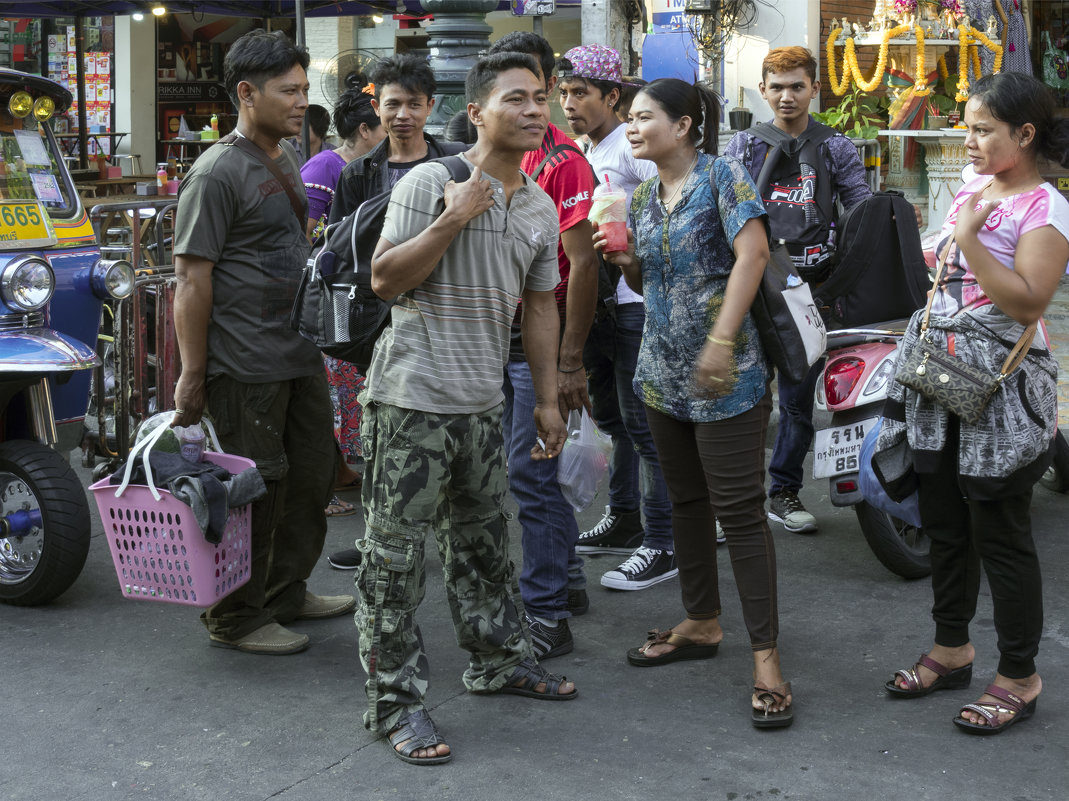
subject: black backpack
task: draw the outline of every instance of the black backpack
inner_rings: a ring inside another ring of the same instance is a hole
[[[327,355],[365,367],[370,364],[375,343],[390,322],[390,311],[394,302],[381,299],[371,290],[371,261],[380,238],[391,194],[388,190],[366,200],[351,214],[336,223],[329,225],[314,245],[305,267],[291,314],[291,327],[318,347]],[[431,160],[443,164],[448,170],[452,180],[458,183],[468,180],[471,174],[467,163],[457,155]]]
[[[838,225],[837,262],[835,269],[824,283],[814,289],[814,298],[829,328],[846,328],[905,318],[924,305],[930,281],[922,249],[913,206],[899,191],[884,191],[856,204],[843,214]]]
[[[767,210],[772,238],[784,242],[801,277],[808,281],[821,281],[828,275],[834,263],[836,210],[832,194],[832,181],[818,146],[838,132],[822,124],[810,125],[799,137],[793,137],[768,123],[759,123],[745,132],[768,144],[768,153],[755,183]]]

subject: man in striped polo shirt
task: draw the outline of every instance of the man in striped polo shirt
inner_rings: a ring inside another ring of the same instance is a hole
[[[425,593],[424,536],[432,529],[443,562],[446,589],[458,642],[471,656],[463,681],[471,692],[516,694],[557,700],[575,698],[575,685],[540,668],[511,593],[514,571],[508,556],[508,526],[502,510],[507,485],[501,423],[502,401],[501,376],[508,353],[510,321],[521,295],[524,307],[523,334],[539,399],[533,414],[540,441],[533,458],[556,457],[567,435],[557,404],[556,364],[559,327],[553,290],[557,282],[557,216],[550,198],[519,170],[524,153],[540,144],[549,116],[546,92],[531,58],[518,54],[503,54],[482,59],[467,76],[468,114],[478,132],[478,143],[462,157],[473,170],[467,182],[453,183],[445,166],[431,161],[417,166],[395,186],[372,266],[372,287],[382,298],[396,298],[391,325],[379,339],[368,374],[361,434],[367,463],[363,487],[366,532],[358,546],[365,555],[357,574],[359,653],[368,675],[365,725],[386,735],[401,760],[434,765],[453,756],[423,706],[429,668],[414,615]]]

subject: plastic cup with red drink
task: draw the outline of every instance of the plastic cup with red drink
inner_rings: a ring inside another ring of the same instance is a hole
[[[598,225],[598,230],[605,235],[603,252],[617,252],[627,250],[627,196],[623,190],[611,187],[606,176],[606,182],[595,187],[588,219]]]

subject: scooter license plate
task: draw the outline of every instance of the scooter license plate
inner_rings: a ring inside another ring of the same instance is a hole
[[[829,478],[858,471],[860,454],[864,437],[878,421],[880,417],[872,417],[843,426],[826,429],[816,432],[814,442],[814,455],[813,478]]]

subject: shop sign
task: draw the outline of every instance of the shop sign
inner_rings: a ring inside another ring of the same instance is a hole
[[[161,82],[157,84],[158,101],[205,102],[214,102],[224,100],[228,97],[224,86],[216,82],[184,82],[167,83]]]
[[[688,22],[685,12],[688,0],[653,0],[650,7],[651,13],[651,20],[654,32],[663,32],[688,28]]]

